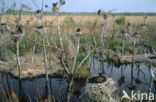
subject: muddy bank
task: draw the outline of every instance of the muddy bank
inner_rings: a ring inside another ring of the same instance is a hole
[[[121,63],[123,64],[126,63],[132,63],[132,55],[125,55],[121,56],[123,55],[118,55]],[[139,62],[137,63],[141,62],[141,55],[134,55],[134,62]]]
[[[21,79],[31,79],[37,77],[43,76],[45,75],[44,62],[43,57],[40,55],[35,55],[34,58],[33,64],[32,62],[32,58],[30,57],[20,57],[21,65]],[[13,60],[7,61],[8,62],[0,61],[0,72],[5,73],[11,74],[13,77],[18,78],[18,70],[16,61],[16,57],[14,57]],[[53,76],[58,77],[56,76],[60,77],[60,76],[63,71],[63,69],[58,60],[54,60],[56,61],[52,61],[48,63],[48,72],[49,76]]]
[[[119,55],[119,53],[111,52],[111,55],[110,52],[108,50],[104,50],[102,53],[100,50],[96,49],[95,53],[94,51],[94,56],[95,58],[99,58],[103,55],[107,56],[105,58],[107,59],[103,61],[107,61],[106,60],[109,62],[110,61],[115,61],[119,63],[120,64],[125,64],[132,63],[132,54],[123,54],[122,56],[121,52]],[[144,55],[138,54],[134,54],[133,57],[133,61],[137,63],[141,63],[142,61],[142,56]]]

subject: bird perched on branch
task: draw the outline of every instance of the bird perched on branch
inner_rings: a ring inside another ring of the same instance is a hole
[[[123,30],[121,31],[122,35],[122,39],[124,40],[128,40],[127,39],[130,35],[131,34],[127,33]]]
[[[81,29],[79,28],[77,28],[75,34],[77,36],[81,36],[82,34]]]
[[[146,28],[146,24],[140,24],[140,29],[145,29]]]
[[[101,10],[99,8],[98,13],[99,17],[101,14]]]
[[[141,36],[137,33],[139,32],[135,32],[132,36],[135,38],[140,38]]]
[[[36,12],[35,10],[35,16],[40,19],[42,18],[42,14],[41,10],[37,10]]]
[[[108,12],[105,12],[100,9],[99,9],[97,13],[98,13],[98,16],[103,16],[104,20],[107,20],[108,16],[111,15],[112,15],[112,11],[115,11],[116,9],[109,10]],[[113,15],[113,17],[114,17],[114,16]]]
[[[58,4],[58,2],[54,3],[53,4],[53,12],[59,12],[60,7],[59,9]]]

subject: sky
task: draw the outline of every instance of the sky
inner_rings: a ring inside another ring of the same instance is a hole
[[[61,11],[66,12],[95,12],[99,10],[97,9],[100,9],[104,11],[108,11],[112,9],[116,9],[117,10],[113,12],[156,12],[156,0],[66,0],[66,4],[61,8]],[[42,2],[42,0],[3,0],[6,2],[6,6],[9,7],[15,2],[17,6],[17,8],[20,7],[21,4],[26,4],[32,8],[32,11],[34,11],[40,8],[41,8]],[[58,0],[44,0],[44,4],[46,4],[50,7],[52,7],[52,3],[56,2]],[[49,9],[43,9],[46,11],[51,11],[51,8],[47,8]],[[0,9],[2,6],[0,2],[0,4]]]

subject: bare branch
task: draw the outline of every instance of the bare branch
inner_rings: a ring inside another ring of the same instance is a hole
[[[57,27],[59,36],[61,49],[63,50],[62,35],[61,36],[60,26],[60,22],[59,13],[57,11]]]
[[[66,39],[68,42],[76,52],[76,49],[74,45],[73,45],[71,41],[68,37],[67,34],[64,34]]]
[[[59,51],[63,51],[61,49],[56,46],[44,45],[40,43],[35,42],[37,43],[36,44],[47,47],[52,48],[54,48],[58,50]],[[30,39],[26,39],[34,42],[36,41],[31,39]]]
[[[77,56],[79,52],[79,46],[80,38],[78,38],[77,41],[77,47],[74,59],[74,61],[72,69],[72,74],[74,72],[75,66],[77,60]]]
[[[66,66],[62,58],[62,56],[59,57],[61,64],[68,75],[70,75],[71,74],[67,67]]]
[[[92,39],[93,37],[94,42],[94,46],[96,46],[96,42],[94,34],[94,30],[97,24],[98,20],[98,19],[97,17],[92,28],[91,29]]]
[[[75,72],[77,72],[80,68],[82,65],[93,52],[95,49],[94,47],[88,54],[89,55],[85,55],[87,56],[82,60],[78,66],[78,67]]]

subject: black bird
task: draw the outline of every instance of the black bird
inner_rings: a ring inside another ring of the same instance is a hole
[[[139,32],[135,32],[132,36],[135,38],[140,38],[141,36],[137,33]]]
[[[24,37],[23,30],[23,26],[21,25],[16,25],[15,30],[11,32],[11,38],[14,42],[18,42],[17,41],[22,39]]]
[[[107,19],[107,15],[105,14],[103,14],[103,18],[106,20]]]
[[[41,13],[41,10],[38,10],[34,12],[37,14]]]
[[[1,26],[6,26],[8,24],[4,23],[1,23]]]
[[[53,12],[58,12],[59,11],[58,2],[54,3],[53,4]]]
[[[125,31],[124,30],[120,31],[123,33],[121,34],[125,34]]]
[[[56,6],[57,8],[58,2],[54,3],[53,4],[54,9]]]
[[[98,13],[99,16],[101,14],[101,10],[99,8]]]
[[[80,28],[77,28],[76,32],[80,32]]]
[[[81,30],[82,29],[78,28],[76,30],[76,34],[75,32],[76,36],[81,36],[82,34]]]
[[[36,17],[41,19],[42,17],[41,10],[37,10],[36,12],[35,10],[35,15]]]
[[[88,79],[88,82],[91,83],[101,83],[105,82],[107,78],[106,79],[106,75],[105,77],[103,73],[100,73],[96,76],[94,76]]]
[[[23,33],[23,29],[22,31],[23,27],[22,25],[17,25],[16,28],[17,33]]]
[[[146,27],[146,25],[144,24],[140,24],[140,29],[145,29]]]
[[[131,23],[129,21],[127,25],[130,26],[131,26]]]

